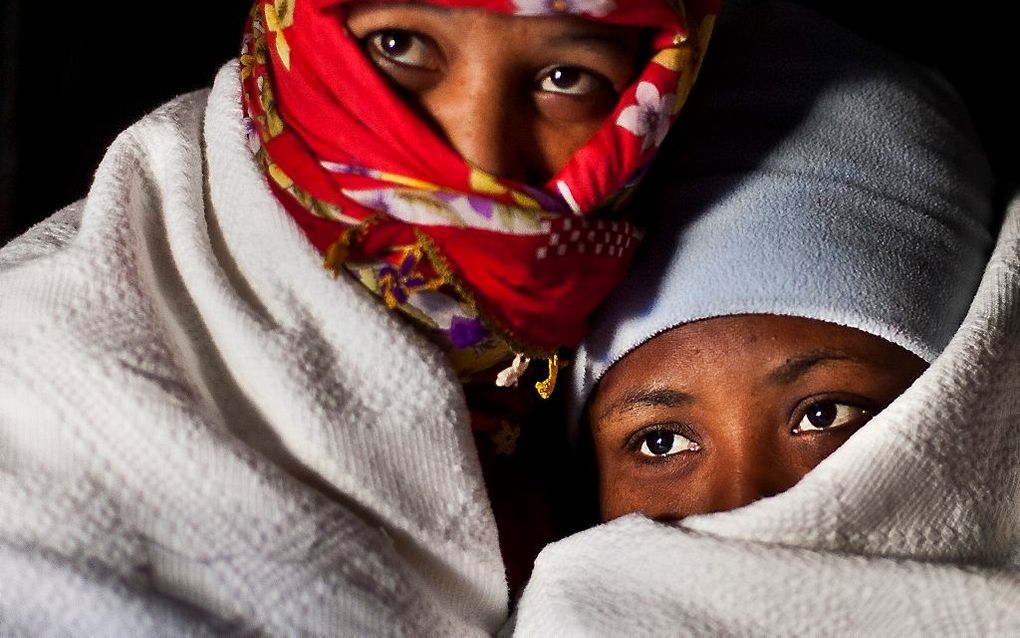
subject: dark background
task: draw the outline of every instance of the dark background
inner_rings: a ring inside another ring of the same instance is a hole
[[[238,53],[241,27],[251,0],[211,0],[207,2],[166,2],[139,0],[131,3],[58,0],[0,0],[0,245],[35,222],[86,193],[94,169],[115,135],[153,108],[179,94],[210,85],[220,64]],[[1000,203],[1019,179],[1016,157],[1020,144],[1020,114],[1010,93],[1015,93],[1019,60],[1005,7],[1010,3],[974,2],[946,4],[908,0],[897,2],[869,0],[801,1],[870,38],[944,72],[958,88],[969,107],[998,176]]]

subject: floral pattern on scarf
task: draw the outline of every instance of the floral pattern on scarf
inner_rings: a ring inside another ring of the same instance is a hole
[[[446,349],[455,368],[465,379],[517,354],[519,362],[536,357],[549,360],[550,374],[541,393],[547,394],[555,380],[558,348],[575,346],[584,334],[587,317],[625,275],[641,233],[621,216],[630,191],[643,174],[675,118],[695,76],[718,8],[713,0],[453,0],[436,0],[442,6],[483,8],[512,15],[578,15],[608,23],[654,28],[653,57],[592,139],[545,185],[534,186],[501,179],[470,166],[392,91],[346,29],[343,18],[348,0],[257,0],[250,16],[241,56],[244,110],[258,139],[248,139],[276,195],[335,273],[348,272],[386,302],[422,326]]]

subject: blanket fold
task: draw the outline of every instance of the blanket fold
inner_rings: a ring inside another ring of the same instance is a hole
[[[976,267],[986,245],[983,225],[970,249],[945,250],[925,272],[947,288],[969,290],[970,271],[981,275],[973,301],[961,306],[962,325],[937,340],[930,367],[899,397],[788,491],[732,511],[691,517],[671,526],[630,515],[548,546],[541,554],[516,612],[515,630],[522,635],[1016,635],[1020,630],[1020,350],[1020,192],[1006,212],[990,259],[983,269]],[[689,180],[722,173],[734,182],[707,202],[726,201],[759,171],[799,175],[774,161],[799,145],[820,149],[810,169],[901,196],[905,206],[921,203],[957,224],[951,213],[962,211],[984,224],[988,217],[983,158],[969,144],[954,145],[942,128],[955,117],[908,116],[911,110],[893,101],[898,89],[885,83],[920,72],[797,5],[763,1],[721,22],[699,87],[708,93],[704,104],[693,94],[686,114],[702,116],[688,123],[697,153],[671,165]],[[880,123],[868,128],[868,107],[856,103],[867,98],[886,106],[883,115],[901,127],[926,127],[914,135],[926,145],[908,153]],[[868,206],[850,196],[835,206],[808,182],[799,186],[823,216],[836,211],[829,223],[838,226],[840,206]],[[863,286],[889,276],[896,259],[910,259],[911,251],[893,249],[860,266],[878,271]],[[889,155],[880,177],[852,168],[851,160],[862,151]],[[664,256],[688,263],[714,247],[705,236]],[[768,191],[752,201],[778,217],[813,206],[782,208],[788,202]],[[909,198],[896,182],[921,173],[950,176],[944,182],[916,179]],[[959,163],[959,171],[933,170],[920,153]],[[773,141],[754,134],[769,127],[752,121],[759,110],[780,132]],[[805,145],[802,131],[817,132],[825,141],[847,135],[849,142]],[[894,205],[892,214],[906,226],[911,211]],[[750,139],[762,147],[755,152],[735,153]],[[805,119],[792,103],[835,130]],[[734,220],[730,230],[747,231],[746,220]],[[931,299],[910,308],[923,314]],[[710,125],[737,127],[725,134]],[[695,306],[705,299],[677,299]],[[671,288],[697,294],[691,286]],[[952,309],[946,298],[937,309]],[[633,332],[643,339],[654,331]],[[733,112],[752,114],[741,121]]]
[[[688,518],[674,527],[631,515],[550,545],[540,555],[516,613],[515,631],[526,636],[671,635],[1016,635],[1020,627],[1020,375],[1020,193],[1009,208],[996,247],[963,325],[942,354],[912,387],[789,491],[734,511]]]
[[[273,197],[251,155],[242,123],[237,62],[224,67],[211,90],[178,98],[124,133],[111,147],[86,198],[0,250],[0,531],[0,635],[487,635],[502,628],[508,607],[504,570],[461,389],[440,352],[354,282],[327,276],[313,248]],[[507,631],[528,635],[777,634],[1014,635],[1020,630],[1020,196],[1009,209],[969,313],[945,350],[908,391],[790,491],[735,511],[692,518],[675,527],[629,516],[546,547]]]
[[[41,635],[196,634],[227,631],[279,634],[492,633],[504,620],[508,602],[503,567],[461,389],[440,353],[352,281],[325,273],[317,254],[272,196],[248,149],[242,123],[237,62],[222,69],[211,92],[186,95],[145,118],[113,143],[85,200],[0,252],[0,510],[17,514],[0,517],[0,630]]]

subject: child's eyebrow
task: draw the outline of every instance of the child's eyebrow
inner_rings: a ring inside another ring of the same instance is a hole
[[[681,391],[668,389],[657,388],[653,389],[641,389],[632,391],[618,399],[599,413],[597,421],[601,421],[614,413],[625,412],[638,407],[679,407],[692,401],[694,396]]]
[[[822,349],[788,359],[781,365],[769,373],[766,378],[769,383],[774,384],[785,385],[794,381],[816,366],[825,362],[837,360],[848,360],[861,361],[855,357],[844,352],[834,350]]]

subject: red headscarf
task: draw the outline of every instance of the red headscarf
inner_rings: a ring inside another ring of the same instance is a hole
[[[617,213],[620,203],[645,170],[693,83],[717,8],[717,0],[471,0],[432,0],[435,4],[519,15],[572,14],[607,23],[654,28],[653,57],[593,138],[546,184],[536,187],[501,179],[474,168],[424,123],[390,87],[346,28],[347,0],[258,0],[252,10],[241,60],[245,112],[253,126],[249,137],[279,198],[335,271],[345,267],[393,307],[427,324],[459,350],[491,352],[465,367],[479,369],[496,363],[510,353],[553,360],[557,348],[576,345],[584,334],[588,315],[620,281],[637,246],[638,231]],[[456,302],[453,309],[435,304],[438,295]]]

